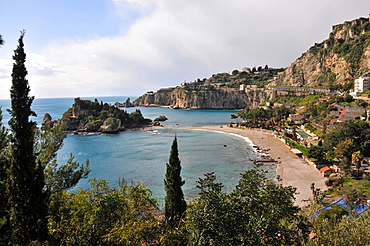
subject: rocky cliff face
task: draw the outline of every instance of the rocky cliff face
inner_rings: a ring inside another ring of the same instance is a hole
[[[351,21],[349,21],[339,25],[335,25],[327,40],[313,46],[299,58],[295,61],[284,71],[279,73],[277,77],[270,85],[308,86],[320,86],[331,87],[342,86],[353,81],[356,78],[370,72],[370,23],[369,18],[361,18]]]
[[[164,92],[159,92],[152,94],[146,94],[138,98],[134,103],[137,106],[168,106],[173,108],[192,109],[242,109],[246,107],[255,107],[271,96],[263,91],[252,91],[247,93],[243,91],[235,90],[218,90],[204,91],[200,90],[194,91],[178,87],[172,91]]]

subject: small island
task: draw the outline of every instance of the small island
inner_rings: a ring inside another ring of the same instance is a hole
[[[118,107],[107,103],[99,102],[96,98],[94,101],[88,100],[82,100],[79,98],[75,98],[74,103],[65,113],[63,113],[62,119],[52,120],[50,114],[45,114],[42,124],[53,127],[64,123],[66,131],[73,131],[77,133],[91,132],[110,133],[115,133],[129,129],[151,125],[152,120],[143,117],[140,110],[130,113],[124,110],[119,109]]]

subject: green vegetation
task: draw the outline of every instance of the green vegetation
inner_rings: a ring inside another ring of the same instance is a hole
[[[361,215],[359,219],[344,219],[343,217],[335,223],[330,219],[324,219],[321,221],[317,221],[315,222],[312,235],[314,237],[310,240],[308,240],[302,245],[310,246],[333,245],[352,245],[356,246],[369,245],[370,243],[370,237],[368,236],[370,233],[370,213],[366,213]]]
[[[166,195],[165,200],[165,219],[168,224],[173,227],[182,218],[184,213],[186,209],[186,204],[183,192],[181,187],[185,184],[180,175],[181,171],[181,162],[179,158],[178,153],[177,137],[175,135],[172,145],[169,159],[169,163],[166,164],[166,173],[164,182],[165,186]]]
[[[244,71],[240,72],[236,70],[233,71],[231,75],[227,73],[216,74],[212,75],[212,76],[209,80],[211,84],[217,83],[221,83],[223,86],[233,88],[239,88],[241,84],[250,85],[254,85],[263,86],[269,83],[271,79],[275,77],[279,72],[284,71],[284,68],[270,68],[266,65],[263,69],[260,65],[257,70],[255,67],[250,71]]]
[[[289,105],[300,106],[304,106],[313,104],[319,101],[320,98],[324,98],[326,96],[323,94],[309,94],[311,95],[297,96],[281,96],[272,100],[271,101],[271,102],[275,102],[284,103]]]
[[[323,136],[324,133],[315,127],[311,125],[313,124],[307,123],[305,124],[304,125],[305,129],[306,129],[318,136],[321,136],[319,137]]]
[[[25,32],[23,31],[20,36],[17,48],[14,52],[14,60],[12,76],[11,97],[11,105],[9,125],[9,131],[5,130],[0,123],[0,147],[2,151],[0,157],[0,187],[1,191],[0,196],[0,229],[1,233],[0,243],[16,245],[29,245],[36,241],[42,243],[48,239],[47,218],[50,212],[49,207],[52,197],[63,191],[75,186],[80,179],[86,177],[89,172],[88,165],[80,167],[78,163],[71,157],[65,165],[58,165],[56,158],[56,153],[60,148],[65,137],[62,126],[57,127],[52,130],[48,127],[41,130],[36,127],[36,123],[29,120],[30,115],[35,117],[35,113],[30,109],[34,98],[29,96],[30,88],[26,78],[27,72],[25,65],[26,56],[23,41]]]
[[[365,48],[370,45],[370,33],[366,33],[364,34],[359,36],[355,38],[348,39],[340,42],[336,42],[334,46],[332,48],[333,51],[339,55],[339,56],[344,57],[347,62],[352,64],[354,69],[358,69],[359,63],[362,56]]]
[[[280,107],[271,107],[267,109],[259,108],[253,109],[251,110],[247,108],[243,111],[239,112],[230,116],[233,119],[241,118],[244,121],[239,123],[240,125],[250,127],[261,127],[267,129],[272,128],[276,126],[281,126],[287,119],[289,115],[296,111],[289,108],[284,106]]]
[[[90,181],[91,189],[83,189],[73,192],[62,192],[57,196],[54,197],[51,209],[53,212],[50,216],[48,222],[48,227],[50,234],[49,242],[53,245],[137,245],[148,243],[159,245],[159,235],[162,230],[160,221],[157,215],[158,211],[155,200],[151,196],[151,192],[141,184],[129,186],[123,179],[120,182],[119,188],[109,188],[107,181],[92,179]]]
[[[299,150],[305,155],[309,154],[308,153],[308,149],[305,147],[301,145],[295,141],[290,139],[291,138],[283,137],[285,139],[286,143],[287,144]]]
[[[200,197],[194,201],[187,212],[187,224],[191,234],[191,245],[294,245],[300,235],[305,232],[305,228],[302,217],[295,214],[299,211],[293,204],[293,197],[295,190],[293,187],[283,187],[271,181],[267,181],[265,173],[257,168],[244,172],[238,184],[234,190],[228,193],[222,193],[222,184],[215,182],[216,178],[213,173],[206,174],[204,178],[199,180],[197,186],[200,190]]]

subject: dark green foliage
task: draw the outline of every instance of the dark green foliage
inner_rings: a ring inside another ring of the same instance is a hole
[[[0,36],[0,45],[3,45],[4,43],[4,41],[1,35]]]
[[[327,134],[323,137],[326,150],[332,150],[334,147],[338,149],[339,145],[344,141],[349,141],[350,139],[353,143],[353,151],[360,151],[363,155],[368,156],[370,155],[370,148],[369,150],[370,142],[370,127],[369,123],[362,121],[356,121],[350,120],[340,124],[331,132]]]
[[[12,232],[11,238],[12,244],[26,245],[35,240],[45,241],[47,237],[46,219],[47,211],[47,194],[43,191],[44,183],[44,178],[43,167],[40,162],[36,162],[36,157],[33,150],[34,144],[34,135],[36,126],[35,122],[29,121],[29,116],[35,116],[35,114],[31,109],[31,105],[34,98],[29,96],[30,88],[26,78],[27,72],[25,65],[26,54],[24,53],[23,42],[24,32],[22,32],[17,49],[14,52],[14,60],[12,76],[11,97],[11,110],[9,110],[11,117],[9,124],[11,130],[10,141],[11,139],[10,153],[11,157],[10,161],[7,191],[9,197],[10,215],[10,220]]]
[[[245,121],[239,124],[250,127],[257,127],[268,128],[274,126],[280,125],[282,122],[288,118],[289,114],[294,113],[294,110],[283,106],[281,107],[277,107],[265,109],[261,108],[257,108],[252,110],[247,110],[238,112],[230,117],[235,118],[240,118]]]
[[[370,236],[369,238],[370,230],[370,213],[363,213],[359,219],[352,219],[345,216],[340,220],[335,223],[330,219],[325,219],[321,221],[315,221],[313,232],[316,234],[314,238],[306,241],[304,245],[311,246],[334,245],[346,245],[357,246],[370,245]]]
[[[298,96],[291,95],[285,96],[279,96],[279,97],[272,100],[270,101],[273,102],[285,103],[287,104],[297,106],[304,106],[316,103],[319,99],[325,97],[325,95],[323,94],[308,94],[310,95]]]
[[[176,135],[172,144],[169,160],[169,163],[166,164],[166,172],[164,181],[166,194],[165,201],[165,219],[169,225],[173,225],[181,219],[186,209],[186,204],[181,186],[182,187],[185,183],[180,176],[181,172],[181,162],[179,158],[177,139]]]
[[[296,215],[298,208],[293,205],[295,189],[291,187],[283,187],[271,181],[266,180],[265,172],[262,171],[257,168],[245,172],[241,177],[239,183],[234,190],[229,193],[222,193],[223,184],[215,182],[216,178],[213,173],[206,174],[204,179],[200,179],[197,186],[200,190],[200,198],[195,200],[193,205],[189,206],[189,210],[187,216],[188,229],[191,233],[191,245],[295,245],[297,239],[303,228],[300,220],[300,216]]]
[[[0,235],[4,235],[0,237],[0,245],[6,244],[4,243],[9,240],[8,235],[9,237],[9,219],[7,211],[9,207],[8,206],[6,192],[6,182],[8,163],[7,155],[8,147],[7,129],[3,126],[2,121],[2,112],[0,106]]]
[[[359,107],[365,108],[364,109],[365,120],[367,120],[367,108],[369,104],[365,100],[359,99],[358,99],[357,98],[356,103]]]
[[[311,158],[315,159],[319,162],[322,162],[323,160],[324,151],[323,147],[319,146],[314,146],[308,149],[307,157],[311,159]]]
[[[324,209],[324,210],[320,212],[318,219],[319,222],[326,219],[331,221],[333,223],[337,223],[341,221],[343,216],[348,216],[349,212],[348,210],[347,210],[343,207],[334,207],[330,209]]]
[[[48,224],[52,239],[49,241],[54,245],[159,245],[159,240],[161,231],[160,222],[156,215],[158,211],[155,200],[151,196],[151,192],[141,184],[129,186],[124,180],[120,181],[120,188],[110,188],[106,180],[100,180],[92,179],[90,182],[91,188],[87,189],[83,189],[73,192],[62,192],[52,198],[51,208],[55,211],[50,215]]]

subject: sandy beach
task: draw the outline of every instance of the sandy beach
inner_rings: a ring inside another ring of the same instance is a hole
[[[204,126],[202,127],[189,127],[189,129],[197,129],[213,131],[235,134],[240,136],[249,138],[253,143],[255,145],[262,149],[271,149],[267,152],[270,156],[270,157],[281,162],[278,166],[278,171],[281,179],[281,184],[284,186],[292,186],[298,189],[297,191],[295,203],[297,206],[304,207],[309,201],[313,199],[312,191],[310,187],[312,183],[315,183],[315,187],[321,190],[326,190],[325,181],[326,180],[320,172],[312,165],[306,162],[301,158],[298,157],[290,151],[288,147],[280,140],[274,137],[271,132],[255,130],[231,128],[224,126]]]

